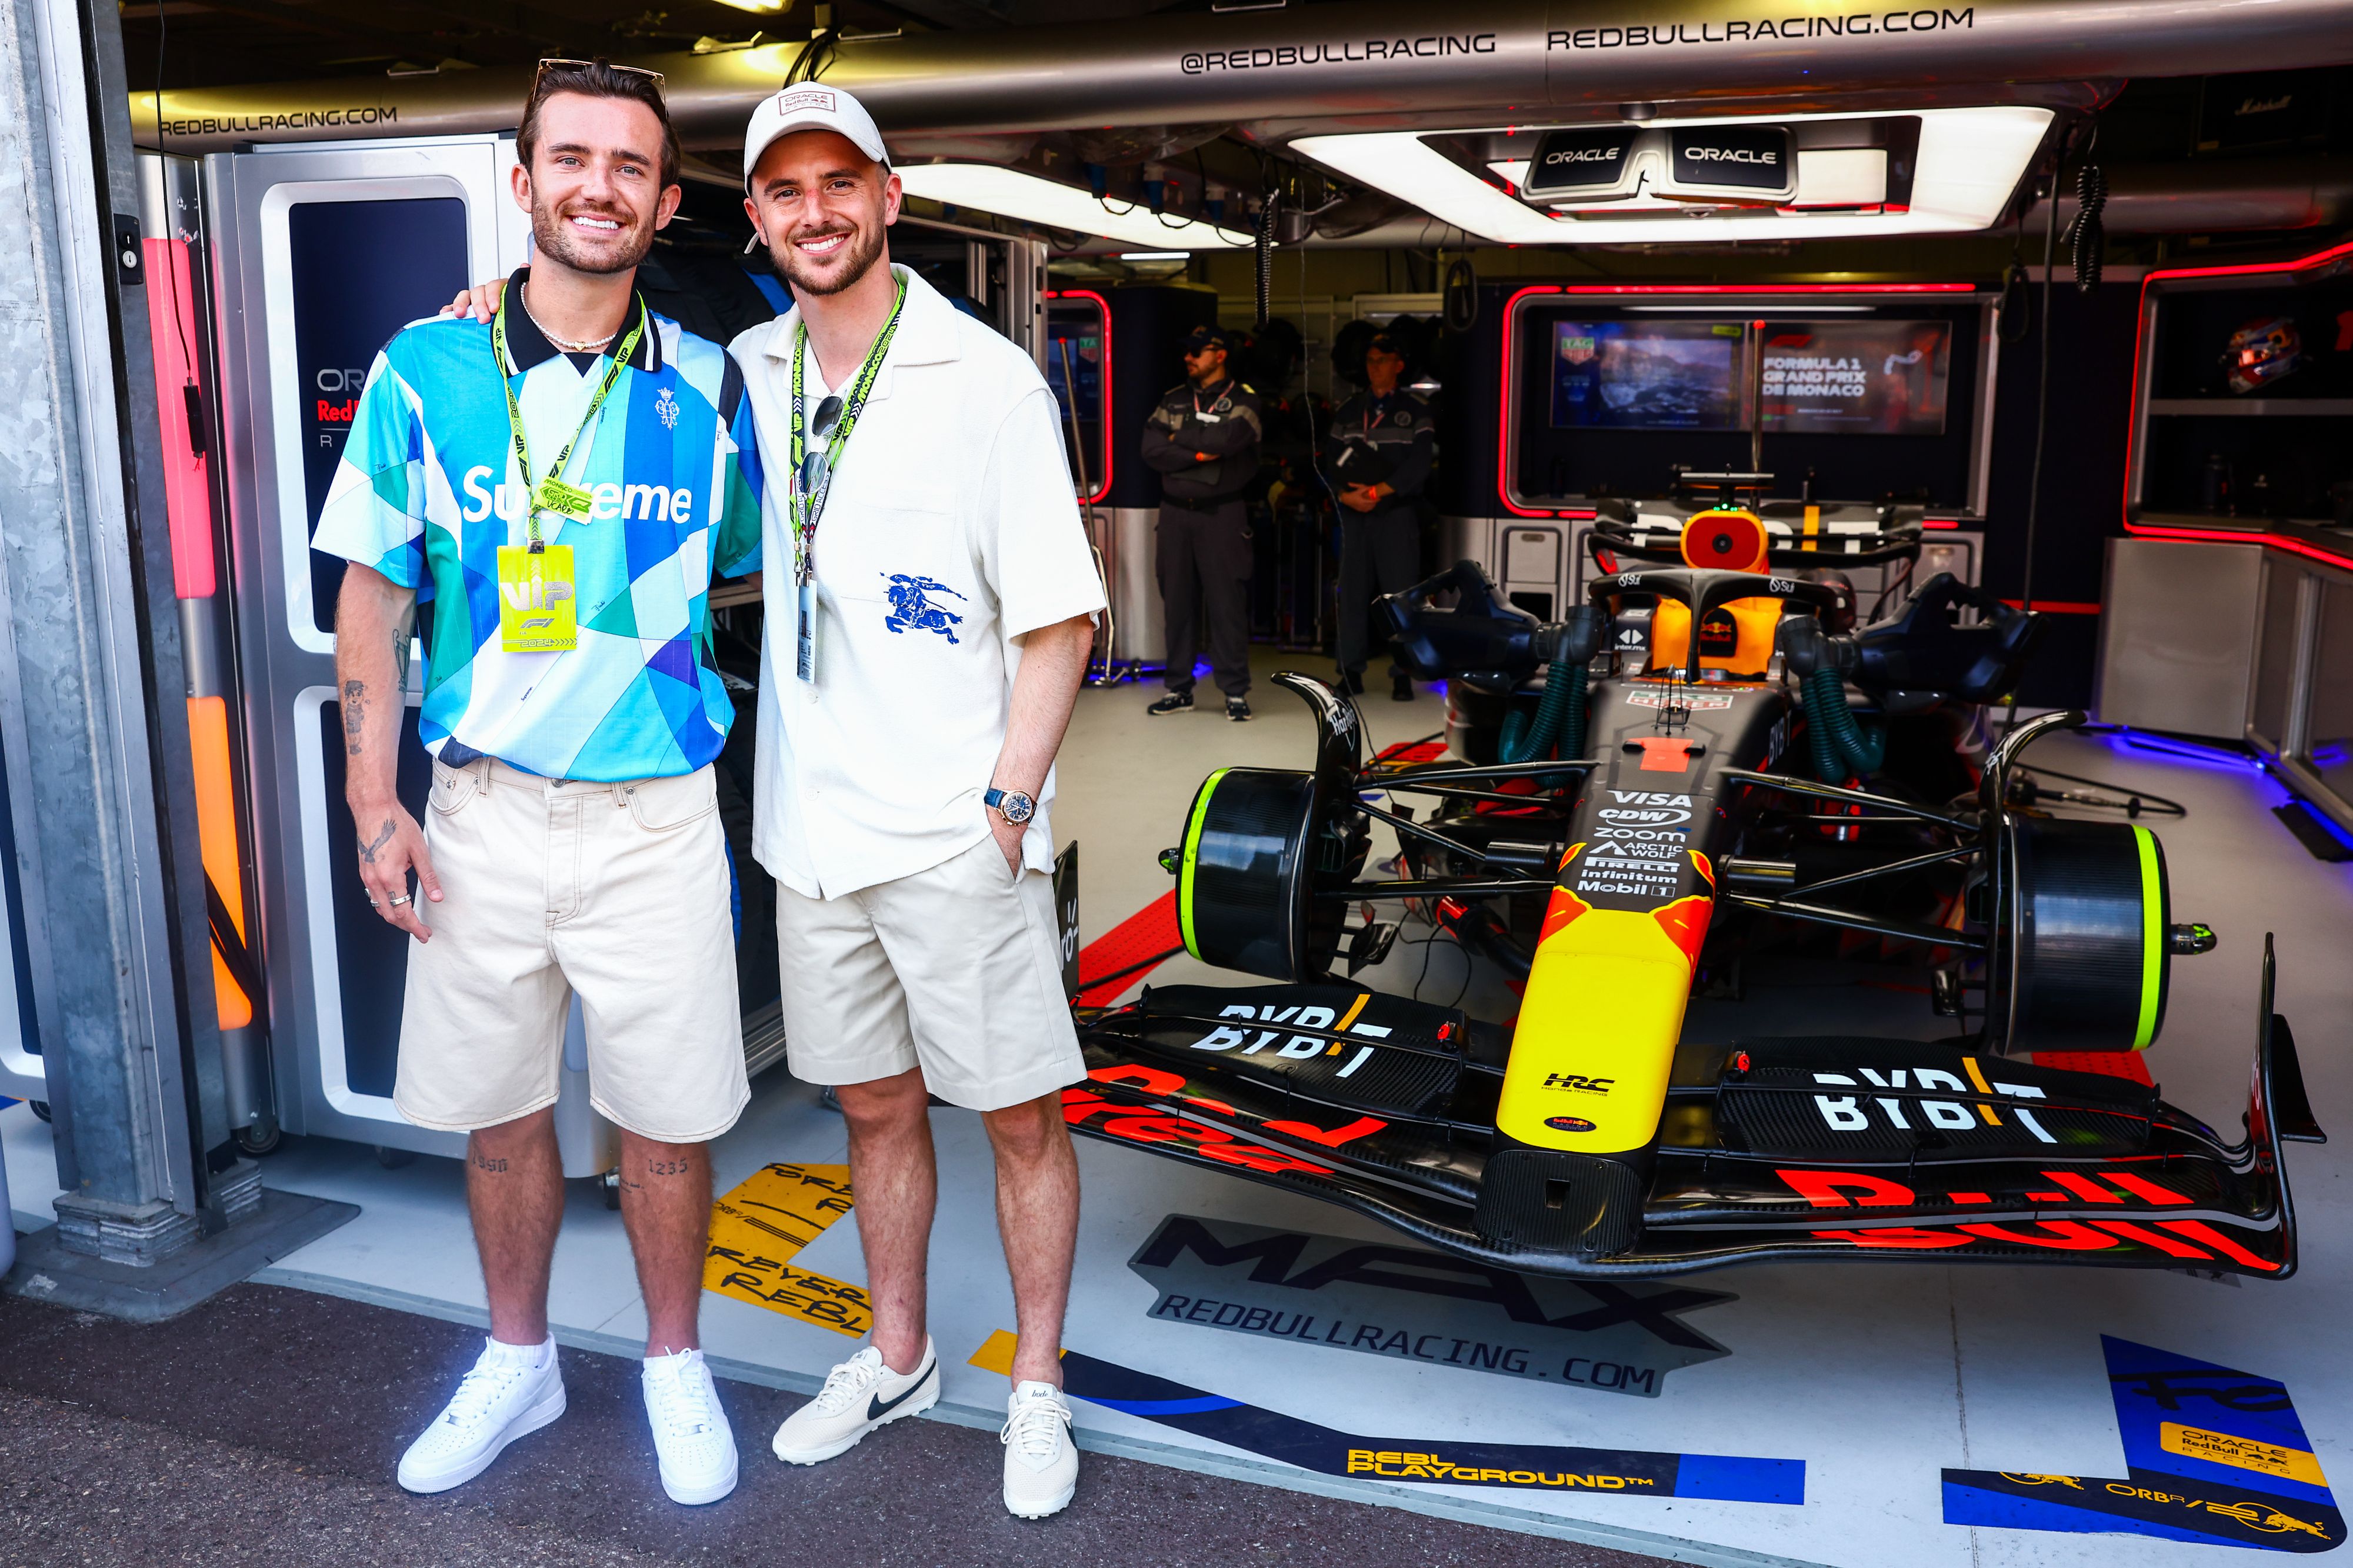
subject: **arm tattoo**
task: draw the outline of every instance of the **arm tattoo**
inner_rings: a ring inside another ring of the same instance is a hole
[[[403,624],[396,626],[391,635],[393,648],[396,689],[405,689],[409,669],[411,654],[409,632],[405,619]]]
[[[394,820],[387,816],[372,841],[361,847],[360,852],[363,862],[373,865],[375,861],[376,852],[385,845],[393,836],[396,830]]]
[[[348,754],[355,757],[362,753],[364,721],[366,688],[364,682],[357,680],[346,680],[343,686],[343,725]]]

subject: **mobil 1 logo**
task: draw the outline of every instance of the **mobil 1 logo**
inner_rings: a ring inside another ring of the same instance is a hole
[[[1128,1263],[1158,1294],[1147,1315],[1156,1321],[1641,1397],[1657,1397],[1669,1373],[1732,1352],[1683,1321],[1683,1314],[1736,1300],[1732,1294],[1665,1283],[1537,1278],[1420,1248],[1374,1243],[1176,1214],[1166,1217]]]
[[[1587,847],[1575,864],[1574,893],[1596,904],[1652,908],[1673,901],[1684,889],[1694,822],[1711,806],[1706,796],[1678,791],[1620,788],[1620,776],[1589,809]]]

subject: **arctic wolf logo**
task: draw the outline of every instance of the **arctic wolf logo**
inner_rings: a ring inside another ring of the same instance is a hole
[[[891,609],[884,625],[894,633],[902,634],[912,629],[937,632],[955,645],[958,640],[953,628],[961,623],[963,617],[930,602],[926,595],[942,592],[963,600],[965,596],[928,577],[886,573]]]

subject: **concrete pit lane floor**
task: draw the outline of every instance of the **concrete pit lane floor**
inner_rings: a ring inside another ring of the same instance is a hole
[[[169,1323],[145,1328],[10,1297],[0,1304],[0,1561],[10,1564],[325,1563],[361,1568],[798,1563],[922,1568],[1082,1563],[1091,1568],[1229,1568],[1237,1563],[1443,1568],[1667,1568],[1660,1560],[1107,1457],[1086,1456],[1078,1497],[1065,1513],[1039,1522],[1011,1519],[997,1498],[1001,1448],[987,1432],[931,1421],[900,1422],[824,1466],[786,1468],[766,1451],[776,1424],[804,1396],[723,1380],[719,1387],[743,1456],[739,1489],[719,1504],[689,1510],[660,1493],[633,1361],[566,1348],[567,1414],[516,1444],[480,1479],[437,1498],[406,1495],[392,1479],[401,1448],[432,1415],[480,1348],[480,1332],[459,1325],[280,1286],[241,1285]]]

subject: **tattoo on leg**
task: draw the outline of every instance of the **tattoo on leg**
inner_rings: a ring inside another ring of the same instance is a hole
[[[509,1169],[509,1161],[505,1158],[491,1158],[477,1152],[470,1155],[470,1162],[475,1167],[492,1173],[503,1173]]]
[[[343,685],[343,724],[348,753],[354,756],[362,754],[366,689],[364,681],[348,680]]]
[[[689,1173],[691,1168],[690,1161],[682,1159],[669,1160],[649,1159],[647,1164],[648,1173],[655,1175],[677,1175]]]
[[[360,852],[363,862],[369,864],[375,864],[376,853],[389,841],[396,830],[394,819],[387,817],[371,842],[361,846]]]

